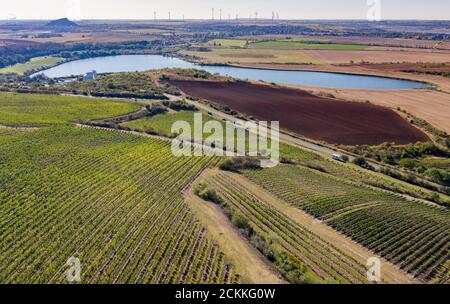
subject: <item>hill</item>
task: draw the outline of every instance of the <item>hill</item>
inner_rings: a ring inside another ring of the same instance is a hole
[[[66,18],[62,18],[62,19],[55,20],[48,23],[47,26],[56,27],[56,26],[61,27],[74,27],[79,25],[74,22],[73,22]]]

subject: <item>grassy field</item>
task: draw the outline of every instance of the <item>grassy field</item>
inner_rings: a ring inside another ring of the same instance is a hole
[[[22,64],[18,64],[0,69],[0,74],[4,74],[13,73],[21,75],[29,71],[40,69],[53,66],[65,60],[59,57],[45,56],[47,57],[38,57],[34,58],[27,62]]]
[[[0,283],[66,283],[66,261],[71,257],[78,257],[82,264],[82,279],[84,283],[224,283],[239,281],[235,271],[217,246],[212,243],[206,235],[206,231],[195,218],[181,197],[181,191],[204,167],[217,163],[218,158],[194,157],[177,158],[172,155],[169,142],[147,139],[118,132],[59,126],[26,133],[15,132],[0,136],[0,182],[0,212],[1,216],[0,243]]]
[[[312,63],[321,63],[317,59],[299,50],[284,50],[280,49],[276,50],[270,50],[270,52],[266,49],[237,49],[213,48],[210,52],[187,51],[182,51],[183,54],[202,58],[205,62],[214,63],[227,63],[231,62],[238,63],[275,63],[279,64],[294,63],[303,63],[307,64]]]
[[[195,112],[191,111],[180,111],[178,112],[168,112],[163,114],[159,114],[151,117],[145,118],[140,119],[124,123],[123,125],[130,128],[145,131],[150,129],[165,134],[167,137],[172,135],[171,129],[174,122],[181,121],[185,121],[189,123],[192,127],[193,132],[194,116]],[[209,116],[202,113],[202,119],[204,123],[205,123],[213,119]]]
[[[54,124],[61,124],[80,119],[90,119],[110,117],[131,112],[138,110],[141,106],[136,103],[129,103],[112,100],[50,95],[19,94],[11,93],[0,93],[0,124],[10,126],[40,126]]]
[[[247,44],[248,40],[244,40],[228,39],[215,39],[208,42],[207,45],[211,46],[234,47],[245,47]]]
[[[303,43],[300,41],[266,41],[262,42],[251,43],[250,47],[255,48],[266,48],[275,49],[279,48],[300,49],[298,50],[305,49],[329,50],[341,50],[346,51],[353,50],[366,50],[367,46],[358,45],[342,44],[325,44]]]
[[[352,184],[311,169],[290,165],[282,165],[275,168],[258,171],[248,171],[244,174],[253,181],[286,202],[303,210],[326,222],[331,226],[401,267],[405,271],[427,281],[439,281],[448,276],[448,261],[450,257],[448,246],[450,239],[450,214],[447,209],[429,206],[422,203],[409,202],[398,196],[374,190],[360,184]]]

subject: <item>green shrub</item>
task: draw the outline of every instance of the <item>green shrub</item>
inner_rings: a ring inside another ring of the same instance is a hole
[[[234,157],[236,158],[228,159],[220,165],[220,169],[227,171],[236,172],[240,172],[240,170],[251,169],[251,170],[260,169],[260,163],[258,158],[250,157]]]
[[[217,204],[221,204],[223,202],[222,198],[218,195],[215,189],[210,188],[206,185],[202,183],[197,185],[194,189],[194,193],[201,198],[207,201],[212,202]]]

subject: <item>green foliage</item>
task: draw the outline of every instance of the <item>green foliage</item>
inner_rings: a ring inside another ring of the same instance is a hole
[[[354,164],[359,166],[362,167],[366,166],[367,164],[367,162],[365,158],[361,157],[356,157],[353,161]]]
[[[447,209],[432,206],[419,202],[407,201],[402,197],[356,184],[346,182],[337,178],[293,165],[280,165],[275,168],[256,171],[244,171],[245,175],[274,195],[294,206],[298,207],[325,222],[329,225],[394,263],[396,263],[403,269],[426,280],[430,280],[436,275],[438,270],[445,265],[448,256],[446,244],[450,241],[450,235],[442,232],[450,230],[450,214]]]
[[[184,77],[200,79],[210,79],[213,75],[207,71],[195,69],[190,69],[174,68],[172,69],[166,69],[167,72],[171,73],[175,73],[180,76]],[[164,74],[161,76],[161,80],[166,80],[171,77],[169,76]]]
[[[103,97],[137,98],[156,99],[166,99],[163,88],[158,87],[147,73],[139,72],[129,72],[127,73],[117,73],[106,75],[102,75],[94,80],[84,81],[78,81],[69,83],[62,86],[58,86],[57,89],[81,95],[89,95]]]
[[[191,136],[194,136],[194,132],[193,128],[194,122],[194,112],[190,111],[180,111],[178,112],[169,112],[131,121],[123,123],[122,125],[129,128],[144,131],[151,130],[159,132],[168,137],[172,137],[176,135],[172,133],[172,127],[175,122],[180,121],[186,121],[192,126],[191,130],[192,132]],[[207,116],[202,114],[202,118],[204,123],[211,119]]]
[[[225,161],[220,165],[220,169],[233,172],[239,172],[242,170],[246,169],[250,169],[254,170],[256,169],[260,169],[260,161],[258,158],[252,157],[237,157],[229,159]]]
[[[185,101],[178,100],[176,101],[163,101],[164,106],[165,106],[172,109],[176,111],[198,111],[198,109],[193,105],[191,105],[185,102]]]
[[[450,186],[450,172],[445,170],[434,168],[430,168],[432,169],[428,169],[425,171],[425,175],[430,177],[433,181],[443,185]]]
[[[142,284],[159,283],[236,283],[237,279],[233,266],[229,264],[221,251],[205,234],[205,230],[195,218],[181,196],[181,191],[206,167],[216,164],[218,159],[205,157],[180,159],[172,155],[169,142],[161,140],[152,140],[119,132],[82,128],[57,126],[30,132],[16,132],[0,137],[0,213],[2,221],[0,232],[0,282],[5,283],[67,283],[64,269],[69,256],[80,256],[83,265],[82,280],[87,283],[124,283],[132,281]]]
[[[227,207],[227,212],[234,223],[240,227],[244,235],[248,237],[251,243],[274,264],[289,282],[298,283],[323,282],[329,278],[341,283],[356,282],[365,282],[365,268],[349,257],[332,244],[328,243],[304,227],[298,221],[293,221],[290,217],[267,201],[260,198],[255,191],[247,188],[236,179],[226,173],[219,173],[218,175],[208,180],[208,184],[219,192]]]
[[[12,66],[6,67],[0,69],[0,74],[5,74],[12,73],[20,75],[28,74],[42,69],[56,65],[62,62],[64,59],[60,57],[45,56],[43,57],[39,57],[33,58],[29,61],[25,63],[18,63]]]
[[[234,225],[240,229],[246,230],[250,230],[251,228],[251,227],[247,219],[239,213],[236,212],[232,214],[231,220]]]
[[[54,124],[62,124],[81,119],[88,120],[115,116],[139,110],[139,105],[115,100],[99,99],[53,95],[24,94],[6,93],[0,93],[0,124],[11,126],[38,126]]]
[[[209,188],[206,184],[200,183],[194,187],[194,193],[201,198],[207,201],[212,202],[216,204],[220,204],[224,201],[222,199],[217,193],[214,189]]]

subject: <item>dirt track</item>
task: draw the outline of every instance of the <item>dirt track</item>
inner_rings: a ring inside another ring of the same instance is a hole
[[[172,84],[177,86],[187,94],[212,101],[216,103],[228,106],[238,111],[254,116],[260,120],[270,121],[279,120],[282,128],[313,139],[335,144],[346,144],[350,145],[361,144],[379,144],[385,142],[394,142],[398,144],[403,144],[429,140],[426,135],[411,125],[396,113],[389,109],[371,104],[354,102],[343,102],[315,96],[300,90],[240,82],[217,82],[178,80],[171,80]]]

